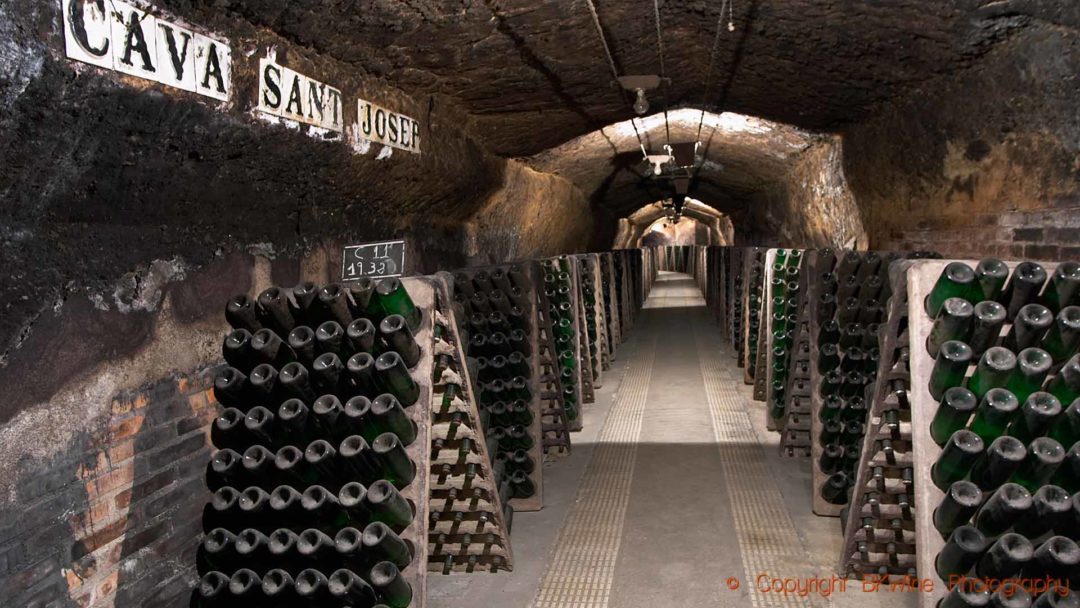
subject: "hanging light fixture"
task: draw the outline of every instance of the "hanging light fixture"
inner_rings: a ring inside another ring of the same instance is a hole
[[[649,111],[650,105],[646,95],[647,91],[650,91],[659,87],[661,83],[661,76],[653,75],[627,75],[618,77],[618,83],[623,89],[633,92],[635,96],[635,100],[632,107],[635,112],[639,115],[643,115]]]

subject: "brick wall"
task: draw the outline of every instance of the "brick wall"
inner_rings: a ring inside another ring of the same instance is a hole
[[[15,496],[0,512],[0,595],[8,606],[186,606],[197,577],[194,570],[195,554],[201,532],[201,511],[209,497],[203,479],[210,452],[208,430],[216,412],[211,389],[214,368],[208,367],[187,375],[174,375],[137,390],[115,395],[106,414],[50,463],[23,464],[13,488]]]

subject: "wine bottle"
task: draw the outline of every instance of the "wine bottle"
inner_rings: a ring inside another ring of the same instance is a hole
[[[414,462],[408,457],[403,444],[396,434],[388,431],[379,435],[371,444],[373,455],[373,459],[378,465],[380,472],[385,480],[400,488],[407,486],[412,481],[416,474],[416,467]]]
[[[986,451],[973,466],[969,479],[982,490],[989,491],[1008,481],[1023,463],[1027,455],[1027,447],[1015,437],[1005,436],[998,437],[992,441]]]
[[[1027,304],[1019,310],[1008,333],[1005,337],[1003,345],[1013,351],[1018,352],[1027,348],[1039,346],[1044,336],[1050,328],[1054,321],[1054,317],[1050,310],[1039,304]]]
[[[305,521],[314,523],[321,529],[331,530],[335,533],[340,529],[352,525],[351,519],[345,508],[340,505],[337,496],[322,486],[314,485],[307,488],[302,495],[301,504],[305,512]]]
[[[248,567],[264,572],[272,562],[272,557],[269,551],[269,538],[259,530],[252,528],[246,528],[237,536],[235,547],[239,559]]]
[[[972,348],[976,356],[980,356],[988,349],[996,344],[1007,317],[1006,309],[998,302],[986,300],[975,305],[973,312],[973,328],[969,344]]]
[[[371,569],[370,578],[372,585],[383,602],[391,608],[407,608],[411,602],[413,593],[411,587],[401,574],[399,568],[391,562],[384,561],[378,563]]]
[[[260,524],[266,520],[266,516],[272,512],[269,506],[270,495],[266,490],[260,487],[251,486],[247,488],[242,492],[238,502],[238,506],[251,525]]]
[[[980,436],[984,442],[990,442],[1003,435],[1019,410],[1019,402],[1014,394],[1003,388],[991,388],[984,396],[971,423],[970,430]]]
[[[345,365],[336,353],[325,353],[316,358],[312,366],[310,376],[312,385],[318,394],[329,395],[340,395],[347,399],[354,394],[355,389],[346,370]]]
[[[947,341],[941,346],[931,373],[929,384],[930,395],[936,400],[940,401],[946,389],[955,386],[962,386],[968,365],[973,355],[971,348],[965,343],[957,341]]]
[[[339,602],[345,602],[353,608],[373,607],[377,600],[375,591],[367,582],[354,572],[348,569],[338,569],[333,572],[329,578],[329,593]]]
[[[950,485],[941,502],[933,513],[933,523],[943,538],[947,539],[951,533],[959,527],[968,523],[977,511],[983,500],[983,493],[974,483],[967,481],[956,481]]]
[[[1008,434],[1015,437],[1023,442],[1028,443],[1036,438],[1047,434],[1054,421],[1062,412],[1062,405],[1053,395],[1043,392],[1036,392],[1031,394],[1021,407],[1019,415],[1015,417],[1008,430]]]
[[[304,452],[299,448],[293,445],[285,445],[275,453],[274,465],[278,472],[277,477],[285,483],[299,487],[305,487],[317,482],[317,472],[309,466],[304,458]]]
[[[224,406],[236,408],[243,412],[253,405],[249,400],[248,377],[238,369],[231,367],[225,367],[216,374],[213,388],[215,399]]]
[[[830,475],[827,479],[821,491],[821,495],[824,500],[831,504],[841,505],[848,503],[848,490],[851,484],[850,476],[845,471],[839,471]]]
[[[1018,518],[1026,516],[1030,513],[1033,503],[1032,497],[1029,491],[1023,487],[1014,483],[1006,483],[998,488],[983,505],[975,516],[975,525],[985,536],[994,537],[1002,535],[1016,522]]]
[[[252,334],[246,329],[241,328],[232,330],[225,338],[222,345],[222,354],[228,365],[247,373],[258,363],[257,355],[253,352],[251,345]]]
[[[315,332],[315,338],[318,354],[324,354],[333,353],[343,360],[347,360],[354,353],[348,340],[343,326],[337,322],[331,320],[323,323],[318,326]]]
[[[262,583],[261,579],[257,573],[247,568],[241,568],[234,573],[230,579],[229,585],[230,601],[235,605],[241,606],[256,605],[262,598]]]
[[[317,293],[320,310],[323,318],[329,321],[334,321],[341,327],[346,327],[353,322],[353,315],[349,305],[349,298],[345,289],[341,284],[334,283],[323,286]]]
[[[948,590],[948,592],[936,608],[982,608],[990,605],[992,595],[989,586],[980,578],[958,577]]]
[[[395,314],[402,315],[410,329],[414,332],[418,330],[422,319],[422,312],[415,305],[401,281],[394,278],[380,280],[376,287],[376,292],[379,304],[382,310],[387,316]]]
[[[1035,549],[1032,559],[1023,572],[1023,577],[1033,580],[1047,578],[1057,583],[1057,585],[1067,587],[1080,567],[1080,547],[1071,539],[1061,536],[1054,536],[1045,541]],[[1056,593],[1055,589],[1046,593]]]
[[[954,577],[965,575],[974,567],[986,549],[987,545],[986,536],[973,526],[963,525],[954,530],[935,560],[935,571],[941,579],[946,581],[954,580]]]
[[[278,385],[278,372],[272,365],[263,363],[254,367],[248,379],[248,393],[250,397],[250,403],[274,404],[283,400],[282,391]]]
[[[279,568],[275,568],[268,571],[262,578],[262,591],[268,601],[269,605],[281,607],[291,605],[299,601],[295,588],[295,581],[288,571]]]
[[[965,299],[954,297],[945,300],[932,326],[926,342],[927,351],[932,357],[936,357],[942,344],[951,340],[966,342],[970,338],[974,328],[973,322],[974,306]]]
[[[214,446],[220,449],[244,450],[253,443],[255,439],[244,425],[245,414],[237,408],[229,407],[222,411],[214,421],[210,434],[211,442]]]
[[[1021,466],[1012,477],[1012,482],[1020,485],[1032,492],[1042,485],[1047,483],[1058,467],[1064,460],[1066,451],[1060,443],[1048,437],[1038,437],[1029,444],[1027,457]]]
[[[287,340],[288,345],[296,355],[298,361],[305,365],[310,365],[314,360],[317,355],[315,331],[309,327],[301,325],[292,329],[288,335]]]
[[[1076,441],[1068,451],[1063,461],[1058,467],[1051,479],[1051,483],[1061,487],[1065,490],[1071,493],[1075,493],[1080,492],[1080,441]]]
[[[299,534],[287,528],[278,528],[269,534],[270,544],[270,551],[273,556],[276,563],[291,564],[299,561],[297,547],[299,540]]]
[[[340,487],[338,482],[342,473],[337,461],[337,451],[327,440],[319,439],[309,444],[304,451],[304,459],[308,467],[315,472],[316,483],[330,487]]]
[[[347,426],[340,422],[344,409],[338,397],[332,394],[326,394],[316,399],[311,409],[311,418],[314,428],[324,437],[336,440],[340,440],[349,435]]]
[[[375,363],[376,383],[383,391],[394,395],[403,406],[408,407],[416,403],[419,398],[420,388],[412,378],[402,358],[395,351],[388,351],[379,356]]]
[[[256,302],[250,298],[245,294],[240,294],[230,299],[226,305],[225,316],[229,325],[235,329],[243,329],[253,333],[263,328],[263,325],[259,318],[257,310]]]
[[[1003,292],[1001,302],[1005,305],[1009,322],[1014,320],[1022,307],[1036,300],[1040,291],[1047,280],[1047,275],[1045,269],[1037,263],[1025,261],[1017,265],[1012,274],[1011,279]]]
[[[240,492],[231,486],[222,486],[214,491],[210,501],[203,510],[203,531],[209,531],[219,527],[229,529],[236,529],[242,526],[243,519],[239,507]]]
[[[1058,313],[1043,339],[1040,346],[1049,353],[1056,363],[1064,361],[1074,354],[1080,347],[1080,306],[1067,306]]]
[[[931,469],[931,478],[934,484],[944,491],[954,482],[964,479],[973,465],[982,453],[985,445],[979,435],[967,430],[958,430],[951,436]]]
[[[250,344],[253,355],[261,363],[268,363],[276,368],[280,368],[285,365],[296,360],[296,354],[274,331],[265,328],[253,333]]]
[[[329,602],[331,598],[328,579],[323,573],[316,569],[309,568],[302,571],[297,575],[295,585],[296,590],[302,601],[311,604],[316,605]]]
[[[198,572],[205,574],[212,571],[233,572],[239,566],[240,562],[236,549],[236,535],[224,528],[217,528],[210,531],[205,537],[200,545],[197,557]]]
[[[997,300],[1003,290],[1009,274],[1009,270],[1006,264],[997,258],[985,258],[979,262],[975,269],[975,277],[978,284],[982,300],[992,301]]]
[[[365,318],[358,318],[346,327],[346,336],[351,347],[354,353],[358,352],[367,353],[371,355],[376,354],[376,331],[375,327],[371,321]]]
[[[317,396],[312,388],[309,372],[303,365],[297,362],[291,362],[281,368],[279,375],[279,383],[284,391],[293,398],[297,398],[307,403],[313,403]]]
[[[292,302],[289,302],[290,306],[290,311],[296,323],[313,324],[317,324],[320,318],[321,311],[318,309],[317,300],[319,288],[313,281],[302,281],[292,288]]]
[[[1047,386],[1046,391],[1058,398],[1061,403],[1071,403],[1080,397],[1080,353],[1070,359],[1057,373]]]
[[[414,509],[408,500],[404,498],[393,484],[385,480],[379,480],[372,484],[363,495],[362,502],[363,507],[371,514],[371,520],[381,522],[387,525],[396,532],[403,530],[411,524],[414,516]]]
[[[226,448],[220,450],[214,454],[208,467],[206,478],[208,487],[213,491],[228,485],[243,487],[248,479],[243,464],[241,455],[234,450]]]
[[[828,444],[823,450],[819,460],[819,468],[823,472],[830,475],[838,471],[843,464],[844,460],[844,448],[837,444]]]
[[[408,368],[415,367],[419,361],[421,354],[420,348],[415,339],[404,318],[400,315],[392,314],[382,320],[379,327],[380,335],[390,349],[397,353]]]
[[[384,394],[377,397],[371,404],[369,418],[372,430],[376,437],[380,434],[389,432],[397,436],[403,446],[409,446],[415,441],[417,434],[416,424],[409,418],[401,404],[393,395]]]
[[[302,520],[304,515],[301,492],[289,485],[279,485],[270,494],[270,507],[275,521],[283,525],[290,526]]]
[[[261,487],[267,487],[272,488],[277,485],[278,480],[276,475],[275,460],[275,453],[261,445],[253,445],[244,452],[242,461],[248,478]]]
[[[374,561],[388,561],[403,569],[411,563],[413,552],[408,543],[402,539],[388,526],[384,523],[375,521],[367,525],[363,531],[362,542],[365,552]]]
[[[280,443],[287,445],[305,446],[309,443],[311,436],[308,420],[310,413],[308,406],[300,399],[293,398],[285,401],[279,406],[277,414],[277,423],[281,433]]]
[[[980,288],[975,280],[975,274],[971,267],[962,262],[951,262],[944,269],[924,302],[924,307],[927,313],[932,319],[936,319],[940,310],[948,298],[956,297],[968,300],[975,300],[982,299],[975,296]]]
[[[1073,402],[1053,424],[1047,435],[1056,440],[1064,446],[1072,445],[1080,441],[1080,397]]]
[[[346,363],[346,371],[356,392],[367,397],[374,397],[379,392],[375,369],[376,369],[375,360],[370,353],[362,352],[352,356]]]
[[[982,399],[991,388],[1006,386],[1017,365],[1017,359],[1013,352],[1003,347],[991,347],[984,352],[981,357],[974,373],[968,383],[968,387],[977,399]]]
[[[1015,533],[1006,533],[996,540],[976,565],[976,575],[984,579],[991,579],[1001,581],[1012,578],[1020,572],[1032,558],[1034,550],[1032,543],[1022,535]]]
[[[1038,539],[1052,530],[1061,521],[1069,515],[1072,505],[1069,493],[1059,486],[1053,485],[1044,485],[1032,494],[1033,504],[1030,515],[1014,523],[1014,531],[1030,539]]]
[[[957,386],[946,390],[930,425],[930,435],[939,446],[944,446],[951,436],[957,431],[965,428],[967,423],[978,404],[975,393],[965,388]]]

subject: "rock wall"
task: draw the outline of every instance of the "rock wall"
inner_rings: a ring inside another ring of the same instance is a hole
[[[932,249],[953,257],[993,255],[1011,259],[1026,258],[1047,260],[1080,259],[1080,115],[1075,110],[1080,101],[1075,78],[1080,69],[1080,34],[1076,29],[1043,22],[1030,22],[1007,43],[966,71],[889,105],[874,120],[850,130],[844,137],[845,170],[875,249]]]

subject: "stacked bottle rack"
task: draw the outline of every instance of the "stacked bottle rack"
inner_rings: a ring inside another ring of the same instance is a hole
[[[878,253],[846,251],[837,258],[824,253],[818,257],[820,292],[811,304],[811,397],[813,406],[811,442],[812,453],[814,513],[825,516],[838,516],[846,504],[860,454],[867,421],[866,387],[875,381],[880,356],[878,345],[879,323],[883,314],[882,303],[890,296],[887,273],[888,265],[894,256],[884,261]]]
[[[765,388],[765,400],[768,405],[768,422],[779,431],[787,421],[785,393],[790,370],[790,354],[794,347],[798,321],[798,311],[800,291],[799,271],[803,261],[803,251],[777,249],[770,251],[772,263],[767,269],[767,284],[765,290],[766,313],[765,328],[765,367],[762,375]]]
[[[205,539],[199,550],[198,569],[203,576],[193,596],[193,606],[265,604],[286,606],[341,602],[353,605],[425,606],[426,544],[431,383],[434,356],[435,286],[431,279],[385,279],[377,284],[364,280],[350,286],[302,283],[292,290],[271,287],[254,299],[241,295],[229,301],[225,316],[235,329],[226,337],[222,350],[228,364],[215,378],[214,393],[225,408],[211,429],[211,439],[218,449],[208,467],[207,482],[214,495],[204,513]]]
[[[743,299],[746,303],[742,322],[743,330],[741,338],[743,346],[744,383],[754,385],[758,367],[759,330],[762,320],[763,298],[765,279],[765,249],[751,248],[744,253],[744,270]],[[760,395],[755,391],[754,399],[763,400],[765,395]]]
[[[573,431],[581,430],[583,421],[584,388],[585,376],[580,335],[580,288],[576,259],[568,255],[541,261],[544,274],[544,295],[546,299],[546,309],[550,322],[550,335],[554,345],[557,365],[555,371],[559,376],[562,387],[561,398],[569,429]]]
[[[745,256],[747,249],[740,247],[730,249],[728,292],[728,309],[727,314],[728,324],[726,328],[727,336],[735,351],[738,367],[745,367],[745,343],[742,337],[746,327],[746,311],[747,301],[744,297],[746,290]]]
[[[879,347],[881,355],[876,381],[868,390],[867,397],[871,404],[867,433],[864,438],[850,504],[843,517],[844,534],[839,571],[849,576],[886,580],[892,576],[909,577],[915,575],[916,540],[915,535],[914,482],[911,423],[906,277],[909,262],[892,262],[888,273],[892,294],[887,305],[888,311],[880,333]]]
[[[595,349],[597,345],[594,336],[589,332],[595,322],[595,316],[591,323],[588,317],[591,308],[595,315],[595,285],[594,269],[587,267],[587,255],[566,256],[573,260],[573,266],[577,288],[576,308],[575,312],[579,359],[579,374],[582,397],[580,404],[595,403],[595,384],[599,378],[599,357]],[[587,302],[586,289],[592,290],[593,306]]]
[[[790,350],[788,354],[788,373],[783,394],[784,402],[784,417],[782,423],[781,456],[790,457],[809,457],[811,450],[812,405],[811,400],[810,367],[810,326],[808,301],[815,293],[811,288],[813,282],[808,279],[814,275],[816,251],[808,250],[804,254],[799,276],[798,305]]]
[[[1080,325],[1080,264],[1044,265],[1028,262],[1007,264],[989,258],[980,262],[926,261],[913,264],[907,273],[912,386],[911,390],[918,576],[933,582],[933,591],[920,594],[920,606],[931,607],[945,596],[944,605],[985,605],[991,592],[977,580],[1017,577],[1076,583],[1080,567],[1080,411],[1080,355],[1076,354]],[[1051,589],[1034,603],[1039,606],[1075,605],[1075,599],[1055,597]],[[978,576],[950,592],[947,588],[950,577]],[[1027,593],[1013,588],[1012,592],[1024,601]]]
[[[608,354],[607,366],[603,369],[609,369],[611,361],[615,359],[618,346],[622,340],[622,333],[618,314],[617,293],[615,282],[615,267],[614,256],[611,252],[600,253],[601,287],[604,317],[606,324],[606,331]]]
[[[495,456],[511,439],[528,444],[536,440],[527,427],[499,425],[506,419],[491,415],[491,410],[480,406],[478,395],[489,405],[528,390],[528,385],[515,382],[520,376],[506,383],[510,387],[491,386],[502,379],[495,377],[481,389],[474,384],[465,364],[465,343],[455,329],[459,323],[453,303],[459,294],[468,293],[468,286],[459,293],[461,274],[439,273],[437,285],[438,307],[435,317],[433,350],[431,439],[428,526],[428,570],[444,573],[511,570],[513,566],[510,533],[514,508],[510,502],[513,497],[534,492],[533,483]],[[464,311],[470,316],[471,337],[468,346],[471,351],[478,343],[477,336],[491,337],[497,344],[500,331],[526,322],[527,316],[515,303],[529,297],[518,287],[511,271],[477,271]],[[490,359],[520,351],[524,339],[518,334],[506,341],[513,345],[496,352],[486,349],[476,355],[490,355]]]
[[[583,312],[583,318],[587,330],[581,335],[588,338],[593,389],[602,387],[602,371],[610,367],[605,308],[603,302],[602,261],[599,254],[583,254],[577,256],[579,263]]]
[[[511,264],[459,270],[453,274],[454,297],[462,301],[465,314],[469,317],[470,341],[467,356],[476,362],[480,422],[487,445],[488,465],[494,467],[503,503],[509,502],[515,511],[534,511],[542,508],[542,432],[536,310],[537,297],[531,264]]]

